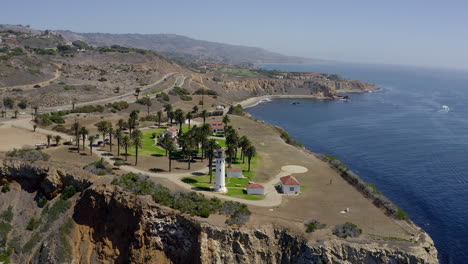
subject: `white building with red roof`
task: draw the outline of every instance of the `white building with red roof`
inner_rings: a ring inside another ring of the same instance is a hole
[[[227,171],[227,177],[238,178],[244,178],[243,171],[241,168],[228,168]]]
[[[214,133],[224,133],[224,130],[225,126],[223,122],[209,122],[208,124],[210,125],[213,132]]]
[[[265,189],[263,185],[254,183],[249,183],[251,184],[248,184],[246,189],[247,193],[247,194],[260,195],[264,195],[265,193]]]
[[[292,194],[290,193],[296,194],[300,193],[300,184],[298,180],[295,177],[291,176],[285,176],[280,178],[280,186],[283,193],[288,194]]]
[[[179,130],[177,127],[171,127],[169,128],[168,128],[160,134],[160,137],[164,137],[165,134],[168,134],[173,138],[177,137]]]

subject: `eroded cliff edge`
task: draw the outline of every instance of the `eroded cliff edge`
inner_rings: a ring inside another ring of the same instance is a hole
[[[436,250],[431,238],[424,232],[420,233],[416,243],[396,241],[365,241],[358,239],[335,239],[323,241],[309,242],[300,236],[280,227],[267,224],[257,228],[239,228],[216,226],[201,222],[189,216],[182,215],[153,203],[148,197],[136,196],[111,185],[100,185],[85,190],[75,206],[73,218],[77,224],[74,236],[74,260],[78,263],[125,263],[130,261],[134,263],[438,263]]]

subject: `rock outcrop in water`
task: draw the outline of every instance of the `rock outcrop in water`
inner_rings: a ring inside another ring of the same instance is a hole
[[[430,237],[426,233],[421,233],[417,244],[407,242],[387,241],[378,242],[372,241],[337,239],[315,242],[311,242],[280,227],[266,225],[256,229],[223,227],[214,226],[206,223],[201,223],[190,217],[177,214],[172,210],[154,205],[150,200],[122,191],[118,186],[101,186],[86,189],[75,208],[73,217],[77,224],[74,249],[77,263],[157,263],[438,263],[436,250]]]

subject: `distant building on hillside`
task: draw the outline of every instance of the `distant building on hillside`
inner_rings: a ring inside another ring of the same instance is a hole
[[[296,194],[300,193],[300,184],[298,180],[295,177],[291,176],[285,176],[280,178],[280,183],[281,191],[286,194]]]
[[[265,194],[265,190],[263,185],[254,183],[250,183],[252,184],[248,184],[246,189],[247,193],[248,194],[259,195],[263,195]]]
[[[223,122],[209,122],[208,124],[210,125],[213,132],[214,133],[224,133],[224,128],[225,126]]]

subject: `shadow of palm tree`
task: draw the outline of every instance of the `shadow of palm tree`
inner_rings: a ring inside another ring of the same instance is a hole
[[[159,168],[152,168],[150,169],[148,170],[152,172],[157,172],[155,173],[160,172],[165,172],[167,171]]]
[[[194,172],[190,174],[193,174],[191,175],[198,176],[202,176],[206,174],[199,172]]]
[[[166,155],[160,154],[151,154],[151,156],[156,157],[163,157]]]

